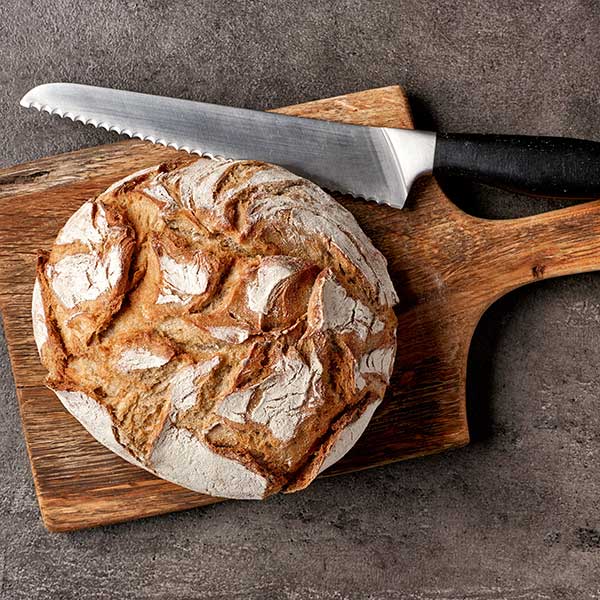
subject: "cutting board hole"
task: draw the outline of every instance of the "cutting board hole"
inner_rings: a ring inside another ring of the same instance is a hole
[[[470,215],[480,218],[501,220],[530,216],[584,203],[580,200],[553,199],[532,197],[513,193],[509,191],[495,188],[466,179],[454,177],[455,178],[438,178],[438,183],[448,198],[462,210]]]

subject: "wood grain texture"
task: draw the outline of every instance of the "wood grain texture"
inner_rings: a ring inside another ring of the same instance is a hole
[[[490,303],[513,288],[541,278],[600,269],[600,238],[593,225],[600,218],[600,201],[523,219],[487,222],[464,214],[446,198],[432,177],[417,182],[404,211],[342,197],[337,198],[350,210],[388,260],[391,275],[400,296],[397,363],[386,399],[355,448],[326,474],[338,474],[459,447],[468,443],[465,400],[466,363],[470,340],[477,322]],[[218,501],[175,486],[127,463],[100,445],[66,412],[54,394],[42,386],[45,373],[38,360],[31,330],[30,301],[37,248],[49,248],[59,228],[80,204],[126,174],[174,156],[175,151],[137,141],[127,141],[48,158],[0,172],[0,300],[26,440],[43,520],[51,531],[64,531],[116,522],[194,507]],[[412,127],[407,99],[399,87],[388,87],[281,109],[285,113],[368,125]]]

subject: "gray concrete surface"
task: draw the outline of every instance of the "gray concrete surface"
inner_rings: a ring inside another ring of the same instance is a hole
[[[317,483],[305,492],[260,503],[235,502],[128,524],[72,534],[50,535],[40,523],[4,344],[0,356],[0,599],[82,598],[340,599],[593,598],[600,597],[600,414],[600,275],[584,275],[538,284],[510,295],[491,308],[476,331],[470,363],[469,394],[474,444],[460,451]],[[594,0],[454,2],[448,0],[304,2],[65,1],[17,0],[0,2],[0,167],[113,139],[107,134],[21,110],[17,101],[28,88],[46,81],[69,80],[258,108],[287,104],[393,83],[403,84],[413,98],[419,125],[444,129],[539,133],[600,138],[600,7]],[[514,197],[461,182],[448,187],[455,201],[476,214],[503,218],[548,209],[551,203]]]

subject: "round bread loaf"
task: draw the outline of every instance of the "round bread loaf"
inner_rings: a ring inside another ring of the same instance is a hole
[[[191,157],[137,172],[81,206],[60,231],[51,252],[39,256],[33,299],[34,334],[42,361],[49,372],[47,382],[68,409],[96,439],[127,460],[183,487],[216,496],[238,498],[262,498],[279,491],[295,491],[308,485],[319,472],[343,456],[361,434],[385,392],[394,362],[396,321],[393,306],[397,300],[383,257],[374,247],[350,213],[314,184],[274,165],[248,161],[227,161]]]

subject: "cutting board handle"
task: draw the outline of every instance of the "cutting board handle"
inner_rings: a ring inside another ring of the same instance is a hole
[[[485,236],[491,256],[479,255],[480,268],[474,270],[489,281],[487,288],[491,301],[515,288],[540,279],[600,270],[600,237],[597,230],[600,225],[600,200],[524,218],[496,221],[473,219],[473,224],[478,236]]]

